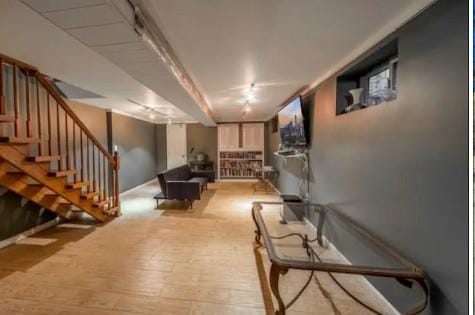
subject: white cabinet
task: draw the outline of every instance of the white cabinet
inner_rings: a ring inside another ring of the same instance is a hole
[[[242,145],[243,149],[250,150],[263,150],[264,146],[264,123],[247,123],[242,125]]]
[[[234,150],[239,149],[239,124],[219,124],[218,127],[218,146],[219,150]]]

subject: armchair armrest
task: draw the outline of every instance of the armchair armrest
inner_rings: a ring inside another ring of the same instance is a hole
[[[200,200],[200,185],[198,182],[178,181],[167,181],[166,186],[167,184],[167,199],[187,200],[191,201],[196,200]]]
[[[208,178],[208,182],[212,182],[211,183],[215,182],[215,171],[213,170],[192,170],[191,173],[193,177],[203,177]]]

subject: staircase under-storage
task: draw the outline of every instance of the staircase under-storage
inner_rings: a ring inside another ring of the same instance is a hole
[[[50,81],[34,67],[22,62],[0,54],[0,185],[68,219],[76,211],[83,211],[102,222],[119,213],[118,183],[119,161],[117,153],[110,154],[74,113]]]

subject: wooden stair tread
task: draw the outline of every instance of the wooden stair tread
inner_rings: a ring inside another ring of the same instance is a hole
[[[14,116],[8,115],[0,115],[0,123],[7,122],[15,122],[15,120],[16,120]]]
[[[95,202],[93,205],[94,208],[103,208],[108,202],[107,200],[103,200],[101,201]]]
[[[91,192],[81,195],[81,199],[84,199],[89,200],[94,198],[94,197],[99,195],[101,193],[96,191],[97,192]]]
[[[1,136],[0,139],[0,143],[19,144],[36,144],[41,142],[41,139],[37,138],[17,137]]]
[[[27,176],[24,172],[20,171],[7,171],[6,174],[10,176],[19,177],[17,178],[22,178]]]
[[[54,155],[52,156],[29,156],[25,159],[29,162],[48,162],[61,160],[59,155]]]
[[[56,199],[60,197],[58,194],[50,193],[49,194],[45,194],[43,198],[54,199]]]
[[[30,184],[21,190],[26,194],[31,195],[35,195],[39,193],[44,189],[47,188],[43,185],[39,184]]]
[[[60,171],[52,171],[48,172],[48,176],[53,177],[65,177],[71,175],[75,175],[77,172],[77,170],[64,170]]]
[[[23,172],[21,171],[7,171],[6,173],[9,175],[27,175]]]
[[[66,186],[67,189],[79,189],[81,188],[89,185],[89,182],[85,181],[86,182],[69,183]]]

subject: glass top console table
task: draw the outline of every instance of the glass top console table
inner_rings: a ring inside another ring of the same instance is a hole
[[[343,214],[323,205],[303,203],[254,202],[252,209],[252,217],[256,225],[255,240],[259,245],[264,245],[271,263],[269,280],[270,288],[277,301],[279,308],[275,314],[284,315],[286,311],[299,297],[309,284],[314,272],[327,272],[330,276],[345,292],[364,306],[377,314],[381,313],[360,301],[337,282],[333,274],[351,274],[355,275],[394,278],[401,285],[410,288],[415,284],[419,286],[424,299],[402,314],[418,314],[426,308],[428,299],[428,289],[425,279],[424,271]],[[310,277],[298,295],[285,305],[279,291],[279,277],[286,274],[289,269],[310,270]],[[337,250],[340,244],[344,247],[351,243],[349,250],[351,258],[351,262]]]

